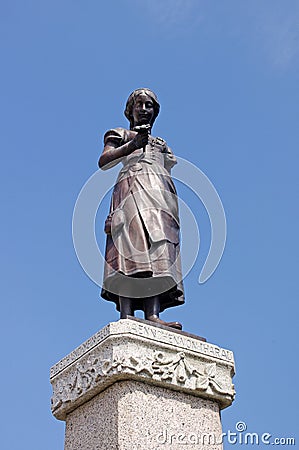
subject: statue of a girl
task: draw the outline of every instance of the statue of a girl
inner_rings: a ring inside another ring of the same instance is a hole
[[[159,318],[159,313],[169,307],[176,306],[184,303],[181,267],[178,204],[175,187],[171,178],[171,169],[176,163],[176,159],[171,150],[163,139],[151,136],[151,130],[160,108],[156,95],[147,88],[136,89],[129,97],[125,109],[125,115],[130,123],[130,129],[118,128],[109,130],[104,137],[104,149],[99,161],[99,168],[106,170],[120,162],[124,165],[119,173],[113,192],[109,214],[105,223],[105,230],[107,234],[104,281],[101,295],[104,299],[115,302],[121,318],[133,317],[135,310],[143,310],[146,320],[179,329],[183,328],[179,322],[165,322]]]

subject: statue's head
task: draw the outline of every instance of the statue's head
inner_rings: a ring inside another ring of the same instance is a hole
[[[130,95],[127,101],[126,106],[124,113],[127,119],[129,120],[131,130],[134,126],[142,124],[140,123],[136,123],[136,114],[138,114],[137,108],[139,104],[143,104],[145,109],[144,112],[144,124],[148,116],[148,123],[152,126],[155,120],[159,113],[160,107],[156,94],[148,88],[141,88],[133,91]]]

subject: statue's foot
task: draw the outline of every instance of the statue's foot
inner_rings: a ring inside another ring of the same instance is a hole
[[[174,322],[167,322],[167,326],[180,330],[182,330],[182,324],[176,321]]]
[[[182,324],[178,322],[167,322],[160,319],[159,317],[155,316],[150,316],[145,319],[148,320],[158,324],[166,326],[180,330],[182,330]]]

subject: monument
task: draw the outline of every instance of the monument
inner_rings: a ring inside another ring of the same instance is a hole
[[[161,107],[156,96],[150,89],[142,88],[134,91],[127,100],[125,114],[130,124],[129,129],[113,128],[104,135],[104,148],[99,161],[100,168],[105,170],[122,163],[112,194],[110,210],[104,225],[106,240],[104,280],[101,294],[104,299],[115,303],[120,315],[119,322],[112,322],[52,367],[50,379],[53,387],[52,410],[55,417],[66,422],[65,450],[119,449],[123,450],[178,449],[183,448],[222,449],[220,410],[230,405],[235,397],[232,379],[234,372],[234,360],[232,352],[209,343],[203,338],[183,331],[181,322],[165,322],[159,315],[164,309],[184,304],[184,295],[180,248],[180,224],[177,194],[171,175],[171,169],[177,163],[174,154],[163,139],[152,135],[152,127]],[[144,320],[133,317],[136,310],[144,311]]]

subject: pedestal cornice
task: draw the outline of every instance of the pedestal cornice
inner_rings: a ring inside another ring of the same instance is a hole
[[[52,407],[52,412],[57,419],[66,420],[66,415],[111,385],[122,380],[135,380],[160,386],[217,401],[222,409],[228,406],[233,402],[235,390],[231,380],[234,374],[234,357],[231,351],[203,341],[199,337],[165,327],[156,325],[140,319],[126,319],[110,323],[51,368],[50,380],[53,388]]]

